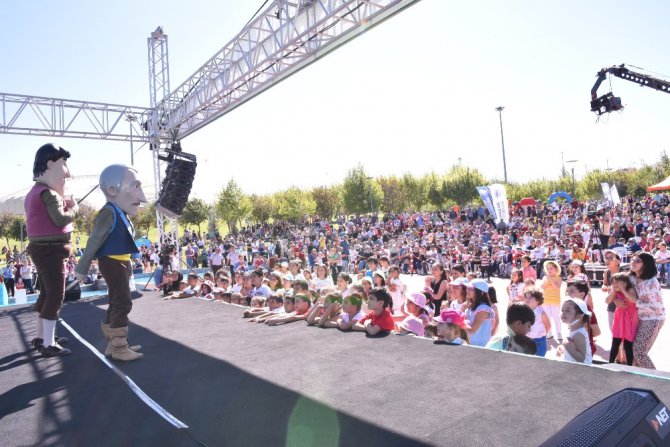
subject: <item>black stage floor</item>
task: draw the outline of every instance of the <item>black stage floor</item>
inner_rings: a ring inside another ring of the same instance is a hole
[[[6,446],[261,446],[405,446],[420,445],[477,446],[537,446],[581,411],[614,392],[627,387],[650,388],[665,402],[670,404],[670,380],[465,347],[435,345],[430,341],[400,336],[369,338],[362,334],[307,327],[300,322],[274,328],[243,321],[239,307],[193,299],[166,302],[150,292],[134,301],[130,342],[142,344],[145,357],[138,362],[115,364],[154,401],[189,428],[176,428],[133,393],[127,383],[59,324],[59,334],[70,337],[71,357],[45,360],[25,347],[34,334],[35,314],[28,308],[9,309],[0,314],[0,437]],[[105,309],[105,299],[66,304],[61,315],[67,324],[99,350],[105,348],[99,325]]]

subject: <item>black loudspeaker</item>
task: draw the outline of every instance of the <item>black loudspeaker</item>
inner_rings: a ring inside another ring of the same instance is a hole
[[[176,217],[181,215],[186,204],[191,190],[197,165],[195,155],[180,152],[178,153],[173,153],[168,157],[169,161],[157,203],[157,209],[162,213],[169,217]]]
[[[66,288],[64,300],[67,301],[76,301],[80,300],[81,296],[81,287],[79,281],[75,279],[76,280],[66,280]],[[77,282],[73,285],[71,284]]]
[[[569,422],[558,432],[542,444],[542,446],[582,447],[599,446],[607,447],[624,446],[650,447],[655,446],[670,446],[670,415],[667,408],[652,391],[639,389],[627,388],[604,399],[586,410]]]

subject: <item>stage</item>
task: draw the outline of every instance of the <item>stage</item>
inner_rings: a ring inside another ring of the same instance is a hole
[[[437,345],[431,341],[395,335],[379,338],[293,323],[272,328],[242,320],[240,307],[193,299],[164,301],[152,291],[134,300],[129,341],[143,346],[144,359],[133,363],[112,363],[156,403],[153,409],[132,391],[128,381],[118,375],[61,324],[57,334],[69,337],[72,355],[65,358],[42,358],[26,346],[35,333],[35,315],[29,307],[5,309],[0,316],[0,372],[0,433],[6,446],[126,446],[149,445],[174,446],[253,446],[257,445],[328,446],[364,444],[368,446],[459,445],[536,446],[583,410],[607,396],[626,387],[652,389],[664,403],[670,403],[670,380],[468,347]],[[98,350],[105,349],[99,326],[107,300],[100,298],[65,304],[61,315],[66,324]],[[167,417],[159,416],[161,407]]]

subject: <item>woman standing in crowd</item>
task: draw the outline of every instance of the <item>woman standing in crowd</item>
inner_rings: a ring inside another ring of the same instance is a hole
[[[655,369],[655,366],[648,354],[652,347],[665,321],[665,312],[661,292],[661,286],[656,278],[657,270],[653,256],[646,252],[641,252],[634,255],[631,261],[631,278],[637,294],[638,326],[637,334],[633,343],[633,366],[651,369]]]

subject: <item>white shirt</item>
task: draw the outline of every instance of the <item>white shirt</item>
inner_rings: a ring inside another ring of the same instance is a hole
[[[364,315],[363,311],[359,311],[352,319],[354,321],[358,321],[364,318],[365,314]],[[341,313],[341,318],[344,323],[348,323],[350,322],[349,318],[349,314],[345,312]]]

